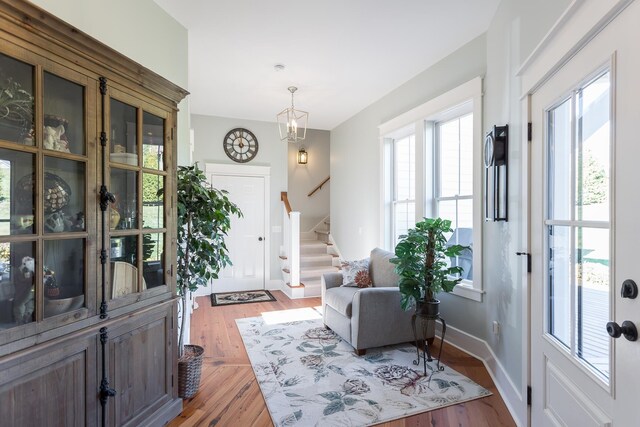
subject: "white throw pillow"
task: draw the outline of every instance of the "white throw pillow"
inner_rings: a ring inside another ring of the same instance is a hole
[[[355,261],[342,261],[342,268],[343,282],[341,286],[348,287],[366,288],[372,286],[372,282],[369,273],[369,257],[364,259]]]

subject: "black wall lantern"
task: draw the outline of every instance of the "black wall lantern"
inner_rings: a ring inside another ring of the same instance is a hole
[[[298,164],[301,164],[306,165],[308,161],[308,154],[303,147],[301,147],[297,155],[297,160]]]
[[[508,185],[508,125],[503,126],[494,126],[493,130],[486,134],[484,148],[485,184],[485,221],[508,221],[508,207],[507,203]]]

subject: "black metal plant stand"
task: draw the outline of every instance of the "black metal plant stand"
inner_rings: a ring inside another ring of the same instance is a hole
[[[421,357],[423,361],[424,376],[427,376],[427,361],[433,361],[427,340],[428,327],[431,322],[441,321],[442,326],[441,341],[437,359],[436,371],[432,371],[429,380],[433,374],[435,372],[444,370],[444,366],[440,365],[441,355],[445,340],[446,330],[446,321],[439,315],[429,315],[418,313],[414,313],[411,320],[417,354],[417,359],[413,361],[413,365],[419,365]],[[418,330],[416,326],[417,321],[420,322],[420,336],[424,344],[422,350],[422,356],[420,353]]]

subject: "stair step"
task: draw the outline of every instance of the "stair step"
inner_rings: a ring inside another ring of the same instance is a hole
[[[308,267],[315,266],[317,267],[332,266],[332,261],[333,257],[328,254],[315,254],[311,255],[302,255],[300,258],[300,267]]]
[[[302,240],[300,243],[300,255],[322,254],[326,254],[327,244],[323,242],[319,242],[318,240]]]
[[[285,257],[287,256],[281,255],[278,257],[282,260],[286,260],[289,258]]]
[[[324,273],[337,272],[340,270],[336,267],[324,267],[320,268],[316,267],[309,267],[305,268],[300,268],[300,278],[309,279],[317,278],[318,280]]]
[[[315,230],[315,233],[325,235],[329,235],[330,233],[330,231],[328,230]]]
[[[298,286],[292,286],[289,281],[288,283],[287,281],[286,285],[290,288],[294,289],[299,288],[305,288],[305,284],[301,283],[300,282]]]
[[[287,274],[290,274],[290,270],[287,268],[283,268],[282,271]]]

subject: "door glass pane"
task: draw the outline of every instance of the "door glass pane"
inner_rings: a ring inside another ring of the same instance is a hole
[[[59,240],[45,240],[44,245],[43,280],[44,288],[44,316],[49,317],[74,310],[84,306],[84,293],[85,285],[84,281],[85,251],[85,239],[73,239]]]
[[[46,72],[44,72],[44,96],[43,100],[44,112],[43,146],[45,149],[84,155],[85,149],[84,91],[84,87]]]
[[[164,151],[164,119],[161,118],[147,112],[143,112],[143,167],[153,169],[162,170],[164,161],[163,157]]]
[[[154,233],[150,234],[143,234],[143,289],[151,288],[163,285],[165,284],[164,277],[164,241],[165,235],[162,233]]]
[[[34,74],[34,67],[0,53],[0,139],[11,142],[15,142],[27,145],[34,145],[35,141],[33,124],[34,108],[34,90],[33,86]]]
[[[6,149],[0,149],[0,235],[19,234],[32,234],[34,230],[34,213],[35,205],[34,201],[35,193],[33,187],[33,176],[35,155]]]
[[[571,124],[571,99],[569,99],[548,112],[548,215],[549,219],[562,220],[571,220],[571,165],[572,159]]]
[[[610,320],[609,311],[609,283],[610,273],[609,250],[609,230],[579,227],[575,231],[576,261],[576,282],[578,287],[577,300],[577,325],[578,329],[577,338],[578,355],[605,376],[609,377],[609,349],[610,339],[603,326]]]
[[[137,172],[121,169],[111,168],[111,191],[114,195],[116,199],[115,204],[111,205],[110,220],[110,229],[134,229],[138,228],[137,190],[138,186],[137,181]]]
[[[123,163],[136,166],[138,165],[137,145],[137,109],[134,107],[114,99],[111,99],[110,104],[111,137],[110,144],[110,160],[113,162]]]
[[[143,228],[164,228],[164,196],[158,196],[158,191],[164,187],[164,176],[148,173],[143,173]]]
[[[577,128],[576,179],[576,220],[592,220],[609,221],[609,198],[610,130],[610,73],[607,72],[589,84],[577,94]]]
[[[549,238],[549,253],[548,266],[549,270],[548,305],[548,332],[556,338],[566,346],[570,348],[571,314],[571,291],[573,284],[571,250],[572,250],[571,227],[551,226],[548,228]]]
[[[0,331],[5,329],[33,322],[35,313],[35,273],[37,269],[35,261],[35,244],[31,242],[22,242],[18,243],[0,243]]]
[[[45,157],[44,190],[43,198],[44,208],[44,228],[46,233],[59,232],[81,231],[85,229],[84,213],[85,209],[85,164],[81,162],[50,157]]]
[[[115,299],[133,293],[138,292],[138,270],[137,266],[138,236],[123,236],[121,237],[112,237],[110,241],[111,279],[111,291],[110,296]]]

